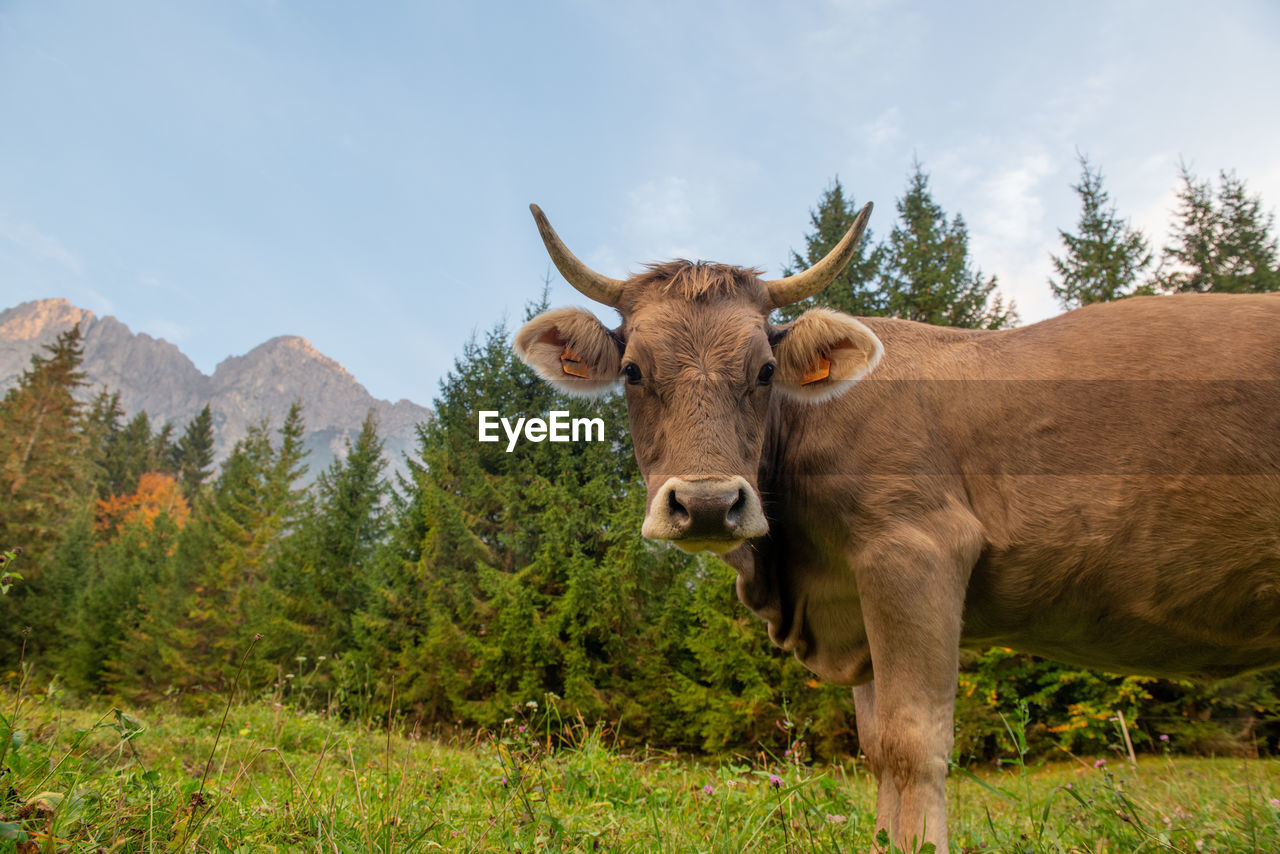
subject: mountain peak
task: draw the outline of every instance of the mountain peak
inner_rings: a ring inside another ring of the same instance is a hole
[[[221,460],[254,423],[265,419],[277,427],[294,401],[302,400],[312,474],[320,472],[335,455],[345,453],[345,440],[355,437],[368,411],[376,412],[389,461],[395,467],[414,444],[417,423],[430,418],[430,411],[409,401],[389,402],[375,399],[340,363],[322,353],[304,337],[289,335],[272,338],[241,356],[230,356],[218,364],[212,378],[200,372],[174,344],[132,331],[113,317],[99,318],[64,299],[46,299],[25,303],[0,313],[0,394],[16,381],[33,356],[65,330],[78,323],[85,332],[83,370],[90,384],[83,393],[90,396],[103,388],[118,393],[127,418],[145,410],[156,427],[170,421],[179,432],[207,403],[214,415],[215,455]]]
[[[8,342],[26,342],[47,339],[51,341],[56,334],[75,325],[96,320],[94,313],[74,306],[66,298],[51,298],[25,302],[0,313],[0,340]]]

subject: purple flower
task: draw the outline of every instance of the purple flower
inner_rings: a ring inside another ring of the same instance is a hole
[[[1158,739],[1163,742],[1168,742],[1171,737],[1167,734],[1161,734]]]
[[[707,784],[701,789],[705,794],[710,795],[714,793],[714,789],[711,784]]]
[[[1103,768],[1106,764],[1106,759],[1098,759],[1094,764],[1095,769],[1099,768]]]
[[[774,788],[778,788],[781,786],[782,782],[781,778],[774,774],[770,774],[769,781],[770,786]]]

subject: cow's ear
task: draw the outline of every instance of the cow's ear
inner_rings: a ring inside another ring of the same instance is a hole
[[[799,400],[816,403],[841,394],[875,368],[883,353],[883,345],[869,328],[854,318],[829,309],[817,308],[804,313],[785,329],[785,333],[774,347],[777,366],[774,383],[779,392]]]
[[[613,389],[619,381],[621,356],[618,339],[590,312],[577,308],[562,308],[548,311],[533,318],[520,329],[515,338],[514,347],[516,354],[540,376],[562,391],[576,396],[589,397],[599,396]]]

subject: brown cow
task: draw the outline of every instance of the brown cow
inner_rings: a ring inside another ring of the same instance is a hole
[[[583,309],[555,309],[533,319],[516,335],[516,350],[541,376],[568,392],[595,394],[624,383],[635,450],[649,493],[642,533],[691,550],[714,550],[737,569],[740,600],[768,621],[770,638],[824,678],[853,686],[859,739],[879,783],[877,822],[903,847],[926,839],[947,850],[944,784],[951,749],[959,646],[998,644],[1106,670],[1214,678],[1280,663],[1280,295],[1195,295],[1140,298],[1092,306],[1019,329],[975,332],[813,309],[786,326],[771,325],[769,313],[823,289],[847,261],[870,214],[869,204],[832,255],[796,276],[766,283],[754,269],[680,261],[655,265],[623,282],[599,275],[569,253],[536,205],[532,209],[547,249],[563,276],[584,295],[620,310],[622,325],[610,331]]]

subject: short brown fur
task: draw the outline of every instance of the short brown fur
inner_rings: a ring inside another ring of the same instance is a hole
[[[626,282],[618,330],[574,322],[575,335],[591,337],[602,369],[631,370],[625,388],[636,456],[650,488],[645,521],[677,513],[678,495],[662,491],[667,480],[746,482],[763,508],[768,530],[725,555],[738,572],[738,597],[767,621],[770,637],[826,679],[854,686],[860,742],[880,783],[876,826],[889,828],[899,846],[919,837],[947,850],[944,779],[952,742],[958,648],[996,643],[1109,670],[1214,678],[1280,664],[1280,295],[1192,295],[1138,298],[1090,307],[1019,329],[994,332],[948,329],[884,318],[851,319],[831,312],[808,312],[788,328],[770,326],[765,286],[752,269],[671,261]],[[832,359],[831,377],[800,388],[800,381],[820,355]]]

